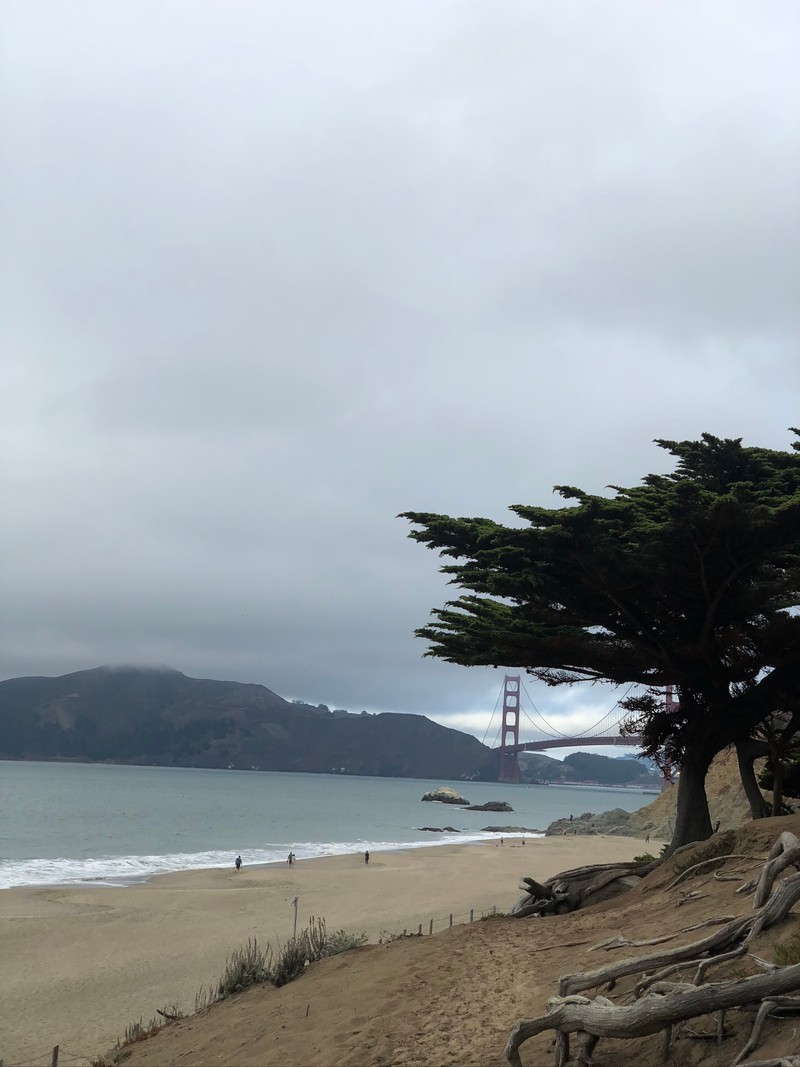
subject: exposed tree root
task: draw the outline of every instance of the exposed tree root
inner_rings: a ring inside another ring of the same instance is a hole
[[[714,864],[721,864],[733,859],[757,859],[757,857],[741,854],[728,854],[714,857],[702,861],[686,869],[678,874],[665,888],[665,892],[670,890],[679,884],[695,872],[701,869]],[[673,853],[672,859],[678,853]]]
[[[570,1035],[575,1034],[582,1045],[576,1062],[589,1065],[600,1037],[631,1038],[663,1032],[662,1063],[668,1060],[675,1025],[712,1012],[719,1015],[715,1034],[692,1032],[693,1036],[723,1040],[725,1012],[734,1009],[757,1011],[750,1037],[734,1062],[742,1067],[800,1067],[800,1056],[748,1064],[743,1063],[756,1047],[767,1018],[800,1011],[800,996],[788,995],[800,991],[800,964],[781,967],[748,954],[748,947],[761,932],[783,919],[800,898],[800,871],[784,879],[772,894],[776,877],[789,866],[800,864],[800,842],[791,834],[782,834],[774,845],[758,879],[756,913],[736,918],[724,916],[688,927],[687,931],[714,924],[726,924],[697,942],[636,957],[630,957],[594,971],[561,976],[558,996],[549,999],[545,1016],[519,1021],[510,1034],[504,1053],[513,1067],[522,1067],[519,1048],[529,1039],[550,1029],[556,1032],[556,1065],[564,1065],[569,1057]],[[765,974],[711,984],[704,981],[709,969],[747,954]],[[620,978],[640,974],[632,1004],[616,1005],[605,996],[585,997],[580,992],[605,986],[610,990]],[[592,946],[592,951],[634,944],[621,936]],[[672,974],[694,966],[693,981],[665,981]],[[713,861],[706,861],[682,872],[683,877]],[[659,938],[637,944],[654,944],[670,938]],[[749,857],[716,857],[715,861]],[[667,887],[676,886],[681,876]]]
[[[775,879],[787,866],[794,866],[800,871],[800,842],[794,834],[787,832],[783,832],[773,845],[767,861],[763,866],[761,875],[758,881],[753,904],[754,909],[761,907],[769,897]]]
[[[631,1038],[656,1033],[677,1022],[718,1011],[756,1003],[800,988],[800,964],[782,968],[770,975],[759,975],[726,983],[698,986],[689,991],[663,996],[647,996],[629,1006],[599,1005],[596,1000],[585,1003],[570,1003],[571,998],[552,998],[560,1000],[546,1016],[520,1021],[513,1029],[505,1049],[506,1057],[514,1067],[523,1067],[518,1048],[527,1040],[546,1030],[555,1029],[564,1035],[584,1031],[597,1037]]]
[[[733,915],[723,916],[708,919],[702,922],[683,928],[682,928],[681,932],[691,932],[695,930],[710,926],[720,925],[732,922],[737,917]]]

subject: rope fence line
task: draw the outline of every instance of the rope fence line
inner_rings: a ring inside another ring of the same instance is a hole
[[[472,908],[467,911],[456,913],[451,913],[442,917],[429,917],[427,921],[418,923],[417,929],[405,927],[402,932],[394,932],[382,931],[379,943],[398,939],[402,937],[432,935],[434,931],[434,924],[440,924],[437,928],[436,933],[446,928],[451,928],[462,921],[471,923],[475,921],[476,909]],[[491,909],[481,909],[478,919],[505,914],[502,912],[498,912],[497,905],[492,905]]]

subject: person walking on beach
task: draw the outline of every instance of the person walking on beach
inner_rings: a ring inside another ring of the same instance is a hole
[[[368,865],[370,856],[369,851],[365,851],[364,855],[364,859],[365,865]]]
[[[242,862],[241,855],[237,855],[235,862],[235,870],[240,871],[242,866]]]

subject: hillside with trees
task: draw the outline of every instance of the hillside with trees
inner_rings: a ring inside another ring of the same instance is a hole
[[[420,715],[352,713],[285,700],[261,685],[191,678],[170,668],[102,667],[57,677],[28,677],[0,681],[0,758],[39,760],[63,759],[174,766],[344,773],[363,775],[457,779],[464,777],[497,779],[497,765],[490,751],[473,737],[444,727]]]

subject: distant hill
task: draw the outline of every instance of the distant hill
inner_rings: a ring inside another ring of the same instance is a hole
[[[595,783],[603,785],[631,785],[660,787],[661,777],[652,771],[639,760],[634,758],[614,757],[577,752],[566,756],[563,761],[534,752],[521,752],[518,756],[522,778],[526,782],[560,783],[565,781]]]
[[[363,775],[458,779],[462,777],[497,778],[496,757],[474,737],[443,727],[422,716],[406,714],[353,715],[286,700],[261,685],[191,678],[171,668],[101,667],[57,677],[23,677],[0,682],[0,758],[39,760],[64,759],[155,765],[344,773]]]

